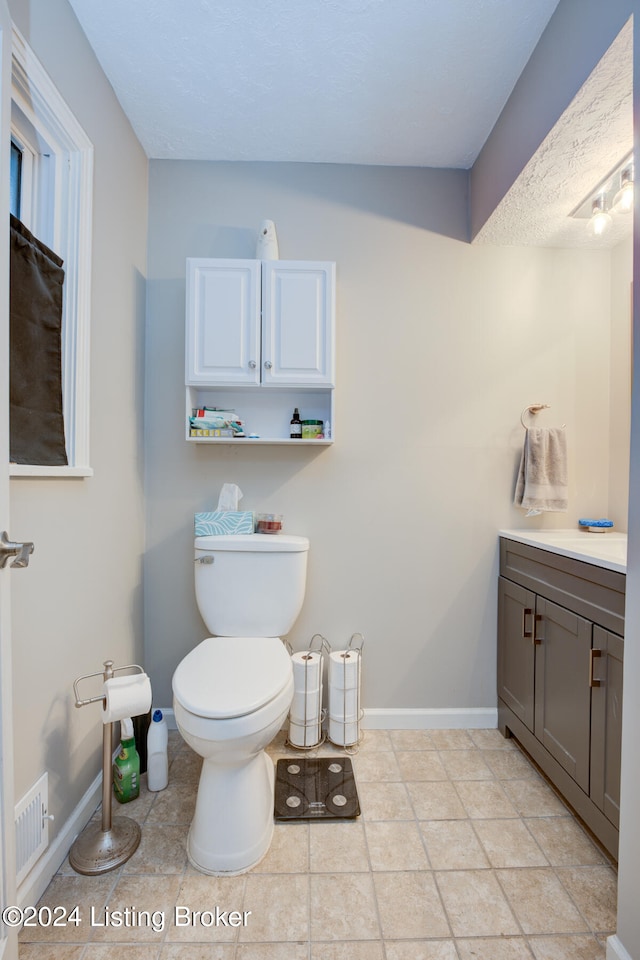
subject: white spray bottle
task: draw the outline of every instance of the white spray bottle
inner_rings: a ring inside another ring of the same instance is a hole
[[[147,783],[149,791],[159,791],[165,789],[168,783],[168,730],[166,721],[163,717],[162,711],[157,709],[153,714],[147,737]]]

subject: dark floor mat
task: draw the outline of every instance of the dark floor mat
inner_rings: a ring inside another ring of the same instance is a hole
[[[352,763],[348,757],[339,756],[322,758],[290,758],[277,760],[275,795],[275,820],[320,819],[334,819],[355,818],[361,814]]]

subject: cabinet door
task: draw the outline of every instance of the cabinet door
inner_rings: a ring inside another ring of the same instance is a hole
[[[187,259],[186,316],[186,382],[191,385],[204,384],[259,384],[260,377],[260,262],[255,260],[218,260]]]
[[[262,381],[265,386],[291,385],[302,386],[334,386],[335,263],[297,261],[263,261],[262,269]]]
[[[534,672],[535,650],[533,642],[534,630],[535,594],[500,576],[499,583],[498,631],[498,695],[520,720],[532,731],[534,726]]]
[[[613,824],[619,826],[621,734],[622,720],[623,641],[621,637],[595,625],[593,641],[591,752],[591,773],[590,792],[591,798]]]
[[[535,736],[586,793],[589,789],[590,725],[591,691],[589,684],[589,666],[593,623],[560,606],[538,596],[536,610]]]

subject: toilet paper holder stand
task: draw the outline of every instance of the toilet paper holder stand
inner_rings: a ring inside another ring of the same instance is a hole
[[[113,722],[103,723],[103,766],[102,789],[102,813],[101,822],[90,821],[74,842],[69,853],[69,863],[75,871],[84,875],[98,875],[114,869],[129,859],[139,846],[141,835],[140,826],[129,817],[112,817],[112,734]],[[105,682],[110,679],[118,672],[133,670],[144,673],[143,668],[136,663],[116,668],[112,659],[103,662],[104,671],[79,677],[74,682],[75,707],[79,708],[95,702],[107,703],[104,694],[81,700],[77,687],[82,681],[101,676]]]
[[[317,650],[321,657],[320,676],[320,682],[318,686],[318,702],[315,709],[309,718],[307,697],[308,687],[308,676],[306,668],[304,672],[305,681],[303,690],[305,702],[305,713],[302,721],[293,718],[290,711],[289,718],[289,735],[286,740],[286,745],[298,750],[309,751],[319,748],[325,740],[325,735],[322,728],[326,715],[326,710],[322,708],[322,684],[323,658],[330,653],[330,646],[327,640],[320,634],[316,632],[313,636],[305,653],[308,655]],[[304,741],[304,745],[293,743],[291,739],[291,729],[292,725],[298,732],[302,730],[302,737]],[[292,650],[287,640],[286,644],[291,656]],[[314,743],[307,743],[307,739],[314,739]]]
[[[340,693],[336,694],[330,685],[329,692],[329,710],[330,732],[332,724],[342,729],[342,738],[332,737],[329,731],[328,740],[335,745],[340,746],[348,753],[356,753],[362,736],[361,723],[364,713],[361,703],[360,677],[363,651],[365,639],[362,633],[353,633],[345,650],[340,653],[344,660],[344,677],[341,689],[342,693],[341,715],[335,716],[333,710],[336,704],[334,698],[340,699]],[[356,692],[356,701],[355,720],[347,719],[347,684],[346,679],[347,659],[351,656],[355,656],[358,664],[358,680],[357,685],[352,692]],[[355,726],[356,733],[355,738],[347,742],[347,726]]]

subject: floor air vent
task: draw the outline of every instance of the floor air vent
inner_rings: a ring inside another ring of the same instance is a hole
[[[16,854],[17,885],[21,883],[48,845],[48,774],[45,773],[15,807]]]

